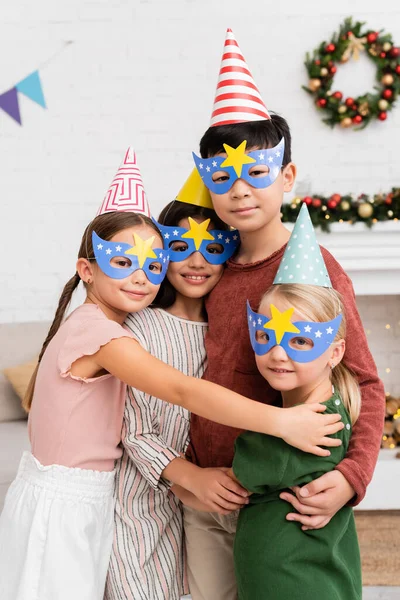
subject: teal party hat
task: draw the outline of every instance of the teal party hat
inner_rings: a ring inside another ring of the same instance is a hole
[[[324,287],[331,288],[332,286],[320,249],[306,204],[303,203],[277,273],[275,278],[272,284],[286,284],[291,283],[315,285]]]

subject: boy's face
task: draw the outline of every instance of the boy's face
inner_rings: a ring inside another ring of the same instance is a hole
[[[280,215],[284,192],[290,192],[295,181],[296,169],[294,163],[290,163],[281,170],[274,183],[264,188],[255,188],[242,178],[237,179],[229,190],[223,194],[210,193],[215,211],[224,222],[244,233],[254,232],[272,223],[280,221]],[[266,177],[262,167],[254,167],[250,173],[253,178]],[[224,177],[223,171],[213,174],[214,181]],[[258,148],[249,148],[248,152],[260,149]],[[222,153],[217,156],[227,156]]]

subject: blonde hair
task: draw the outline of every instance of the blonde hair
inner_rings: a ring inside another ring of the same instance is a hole
[[[346,338],[346,319],[340,294],[335,290],[318,286],[297,284],[275,284],[265,292],[261,300],[260,305],[272,295],[279,295],[292,307],[307,320],[317,322],[325,322],[333,320],[341,312],[342,320],[334,341]],[[360,412],[361,404],[361,395],[359,386],[354,374],[343,362],[339,362],[332,370],[330,376],[332,383],[339,393],[346,408],[349,412],[352,424],[356,422]]]

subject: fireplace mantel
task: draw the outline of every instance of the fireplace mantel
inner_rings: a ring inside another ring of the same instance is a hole
[[[377,295],[400,294],[400,221],[377,222],[370,230],[362,222],[351,225],[347,223],[332,223],[330,233],[324,233],[318,228],[316,229],[317,239],[320,244],[328,249],[340,263],[352,280],[356,294],[361,295]],[[291,230],[293,225],[285,222],[286,227]]]

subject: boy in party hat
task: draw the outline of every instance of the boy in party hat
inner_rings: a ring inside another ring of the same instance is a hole
[[[272,283],[290,235],[282,223],[280,211],[284,193],[293,190],[297,167],[291,162],[291,138],[288,124],[282,117],[268,112],[232,31],[228,29],[225,43],[211,123],[200,142],[200,157],[194,156],[196,166],[210,192],[214,207],[221,219],[238,230],[241,238],[241,245],[235,257],[229,260],[221,280],[209,297],[207,304],[209,331],[206,340],[208,363],[204,378],[239,392],[245,392],[260,402],[278,404],[281,400],[280,395],[268,385],[258,372],[247,334],[245,303],[248,298],[252,306],[258,306],[262,295]],[[283,493],[282,498],[290,502],[297,511],[287,516],[311,528],[323,527],[341,507],[350,501],[355,504],[361,501],[374,470],[381,441],[381,425],[384,417],[384,392],[368,347],[356,306],[351,281],[331,254],[322,248],[322,253],[333,287],[342,294],[347,321],[347,345],[345,361],[356,375],[362,391],[362,408],[346,456],[335,469],[291,494]],[[233,545],[235,526],[235,512],[226,517],[201,514],[189,509],[184,512],[190,583],[193,599],[233,600],[237,593],[234,576]],[[194,416],[191,422],[189,457],[202,467],[229,467],[232,463],[234,442],[240,430],[224,427]],[[240,499],[229,489],[222,493],[224,501],[241,506]]]

